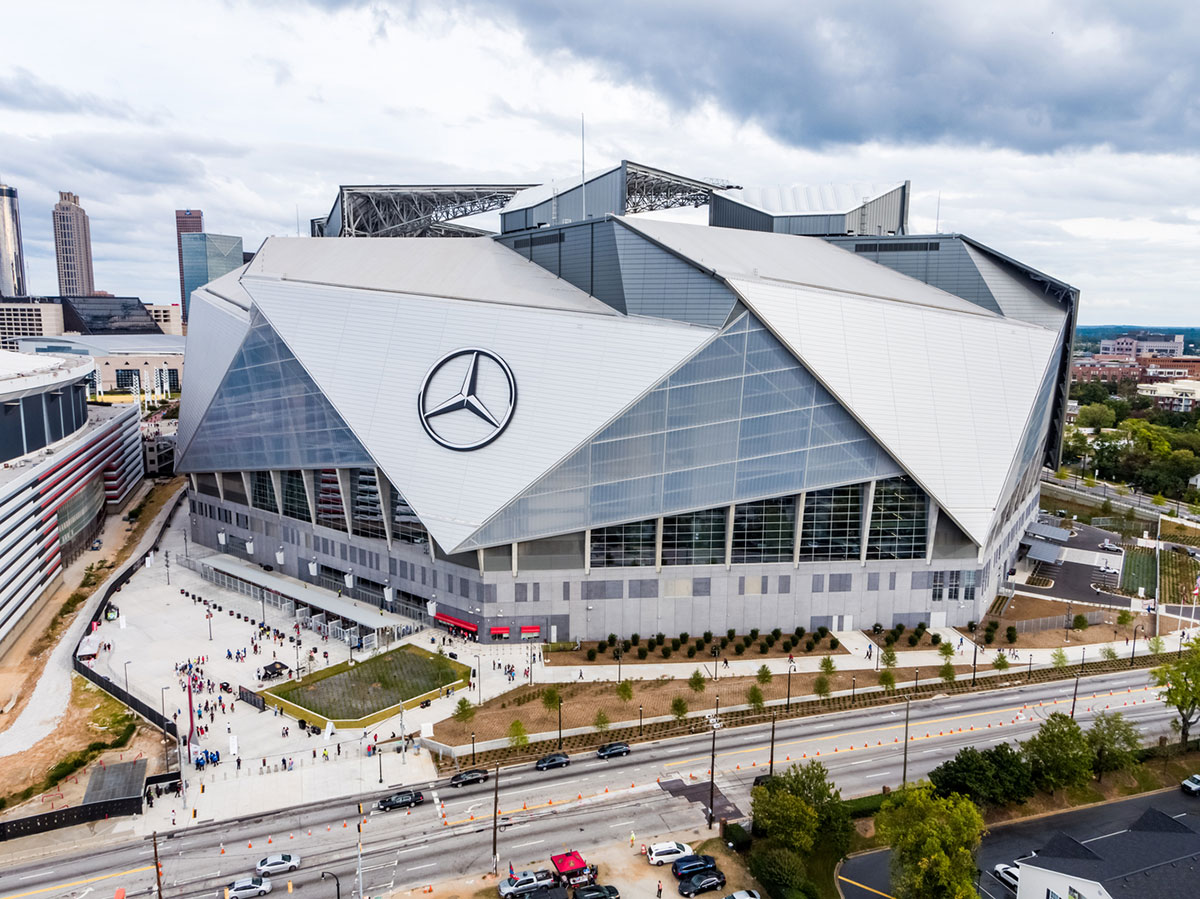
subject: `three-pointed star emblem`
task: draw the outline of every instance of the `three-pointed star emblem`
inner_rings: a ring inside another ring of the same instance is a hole
[[[485,349],[465,348],[450,352],[439,359],[428,371],[422,384],[418,404],[421,423],[429,437],[442,446],[452,450],[467,451],[481,448],[496,439],[509,424],[516,402],[516,382],[511,370],[501,357]]]

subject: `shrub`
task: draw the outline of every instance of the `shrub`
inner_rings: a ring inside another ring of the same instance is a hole
[[[630,651],[632,644],[631,640],[627,639],[621,642],[622,652],[626,653]]]
[[[817,632],[819,636],[819,639],[824,639],[828,635],[829,631],[826,626],[822,625],[817,628]]]
[[[1006,629],[1005,634],[1005,638],[1008,643],[1012,644],[1016,642],[1018,638],[1018,633],[1017,628],[1013,625],[1009,625]]]
[[[810,638],[806,640],[804,647],[806,653],[810,653],[814,650],[815,646],[815,642]]]
[[[596,660],[597,656],[597,650],[594,648],[590,648],[587,650],[586,657],[589,662]]]
[[[719,643],[720,649],[725,650],[728,646],[731,638],[725,637],[720,637]]]
[[[637,648],[637,656],[639,660],[645,660],[648,655],[648,649],[644,646],[642,646]]]
[[[882,634],[884,628],[881,622],[876,622],[872,627],[872,633],[876,635]]]
[[[610,645],[606,640],[602,640],[598,642],[596,647],[597,653],[604,653]]]
[[[701,638],[697,638],[694,645],[697,651],[700,651],[704,649],[706,641]]]
[[[689,633],[685,631],[680,633],[679,637],[681,644],[688,642],[689,638]]]
[[[660,632],[655,635],[655,640],[657,644],[661,646],[665,643],[666,639],[664,634]]]
[[[896,634],[897,638],[903,633],[905,629],[905,625],[902,623],[898,623],[893,627],[893,632]]]
[[[745,852],[750,848],[752,840],[750,834],[739,824],[735,822],[726,825],[725,830],[725,838],[727,845],[736,852]]]
[[[637,646],[640,641],[640,635],[637,633],[633,633],[630,638],[630,642],[632,646]]]
[[[797,641],[803,638],[806,632],[806,628],[799,626],[794,630],[793,635]]]
[[[1077,630],[1086,630],[1089,625],[1086,614],[1081,613],[1074,616],[1072,624],[1072,629]]]
[[[1000,622],[994,619],[989,621],[987,627],[993,630],[999,629]]]
[[[689,646],[687,649],[686,654],[688,658],[694,658],[697,652],[696,646]]]
[[[671,647],[665,646],[661,646],[661,654],[662,658],[666,659],[670,658],[672,651]]]
[[[671,646],[672,650],[677,651],[681,648],[682,643],[679,638],[672,638],[671,642]]]
[[[942,639],[941,635],[937,633],[933,633],[930,638],[932,645],[937,646],[941,643]]]
[[[829,648],[834,651],[840,647],[840,641],[835,637],[831,637],[829,643]]]
[[[759,642],[758,647],[760,654],[767,654],[769,650],[769,646],[765,640]]]
[[[789,638],[782,641],[781,646],[782,651],[786,652],[790,652],[794,644],[790,638]]]
[[[749,635],[752,641],[757,640],[760,632],[758,628],[752,628]]]
[[[974,633],[978,627],[978,623],[976,621],[972,620],[968,622],[967,627],[969,632]]]
[[[705,643],[711,643],[713,640],[713,633],[710,631],[705,631],[702,636]]]
[[[910,634],[908,638],[908,642],[909,646],[915,647],[919,641],[919,634],[915,632]]]
[[[731,641],[735,638],[736,634],[735,629],[731,628],[727,630],[726,635],[727,639]]]
[[[985,644],[990,645],[994,642],[995,638],[995,630],[989,630],[985,631],[984,638]]]
[[[888,633],[885,639],[885,647],[893,647],[896,641],[896,637],[892,633]]]
[[[771,636],[778,641],[782,636],[782,630],[777,627],[771,630]]]
[[[744,643],[737,643],[734,648],[736,655],[740,655],[744,654],[746,647]]]

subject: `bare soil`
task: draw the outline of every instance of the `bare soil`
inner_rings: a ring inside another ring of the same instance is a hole
[[[925,631],[915,645],[910,645],[910,637],[916,633],[915,628],[906,628],[892,647],[898,653],[908,651],[937,649],[932,640],[932,632]],[[882,633],[876,634],[869,630],[861,632],[879,648],[885,647],[887,638],[891,633],[886,628]]]
[[[449,719],[435,724],[436,739],[451,745],[469,745],[474,732],[478,741],[506,738],[513,720],[520,720],[528,734],[554,732],[558,726],[558,708],[547,709],[543,704],[542,691],[553,685],[563,698],[562,727],[566,729],[594,726],[598,711],[603,710],[613,728],[622,722],[637,722],[640,706],[645,719],[672,714],[671,706],[675,697],[683,697],[690,712],[714,709],[718,695],[723,708],[748,704],[747,693],[752,686],[758,686],[766,700],[785,700],[788,694],[788,677],[777,673],[769,683],[760,685],[755,677],[721,677],[718,681],[707,680],[703,692],[692,692],[686,680],[664,678],[646,681],[633,681],[633,697],[627,704],[616,695],[616,682],[592,682],[522,687],[477,707],[475,717],[467,723]],[[836,672],[830,679],[831,691],[835,693],[879,684],[879,673],[856,670],[851,672]],[[937,668],[909,668],[892,669],[898,688],[914,682],[925,683],[937,678]],[[790,696],[794,699],[813,695],[817,673],[796,673],[791,676]],[[955,671],[960,678],[970,672],[971,664],[955,664]],[[991,662],[980,659],[980,668]]]
[[[1089,645],[1131,638],[1135,628],[1140,627],[1138,634],[1141,639],[1148,631],[1151,624],[1148,616],[1139,614],[1128,626],[1122,627],[1116,623],[1120,610],[1098,606],[1023,595],[1016,595],[1008,602],[1002,615],[986,615],[980,625],[981,630],[989,620],[997,619],[1000,623],[993,647],[1040,648],[1051,648]],[[1040,631],[1019,633],[1015,644],[1009,644],[1005,636],[1005,630],[1008,624],[1042,618],[1056,618],[1059,623],[1054,627]],[[1098,610],[1106,611],[1106,623],[1096,624],[1082,630],[1065,631],[1066,616]]]

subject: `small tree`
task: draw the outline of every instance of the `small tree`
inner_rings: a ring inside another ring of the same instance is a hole
[[[1056,669],[1061,669],[1066,667],[1068,663],[1067,657],[1065,651],[1062,647],[1058,647],[1052,652],[1051,657],[1052,666]]]
[[[1081,631],[1086,630],[1089,626],[1086,614],[1080,613],[1074,616],[1072,623],[1072,629]]]
[[[616,691],[617,696],[625,703],[630,702],[633,697],[633,685],[631,680],[627,679],[618,684]]]
[[[521,749],[528,745],[529,741],[527,732],[522,722],[518,719],[514,719],[509,728],[508,733],[509,747],[516,749]]]
[[[892,847],[891,868],[893,890],[899,899],[925,899],[931,897],[963,897],[975,895],[974,881],[976,872],[975,853],[980,844],[985,825],[978,809],[969,799],[958,795],[942,798],[935,796],[931,784],[922,784],[890,794],[875,819],[877,832]]]
[[[688,683],[691,690],[696,693],[703,693],[706,687],[706,678],[700,670],[696,668],[689,678]]]
[[[879,684],[889,693],[895,689],[895,675],[890,669],[884,668],[879,675]]]
[[[880,652],[880,661],[883,667],[887,669],[894,669],[897,665],[897,654],[893,647],[887,646]]]
[[[1129,609],[1123,609],[1118,613],[1117,622],[1120,627],[1127,628],[1134,620],[1134,615]]]
[[[830,655],[825,655],[820,662],[820,671],[828,677],[833,675],[837,669],[836,670],[836,665]]]
[[[1090,779],[1092,771],[1092,752],[1082,731],[1075,721],[1060,711],[1050,715],[1042,724],[1036,734],[1022,744],[1022,750],[1030,764],[1035,785],[1049,793],[1063,787],[1080,785]]]
[[[1157,493],[1153,496],[1152,501],[1153,505],[1161,507],[1161,506],[1165,506],[1167,502],[1165,496],[1161,493]]]
[[[748,704],[757,712],[761,712],[765,705],[764,697],[761,688],[756,684],[752,684],[749,688],[746,695]]]
[[[831,693],[830,683],[828,678],[825,674],[821,674],[815,679],[813,688],[815,694],[823,700],[828,698]]]
[[[999,671],[1006,671],[1010,666],[1008,658],[1004,653],[997,653],[991,664],[993,668]]]
[[[1167,705],[1176,709],[1181,742],[1186,744],[1189,739],[1191,729],[1200,719],[1200,641],[1193,640],[1188,643],[1180,658],[1154,670],[1151,675],[1153,683],[1160,688],[1160,696]]]
[[[681,696],[677,696],[672,700],[671,707],[671,713],[677,721],[681,722],[688,716],[689,706],[685,698]]]
[[[1137,728],[1119,712],[1102,712],[1097,714],[1087,733],[1087,741],[1093,755],[1093,769],[1098,781],[1102,780],[1103,774],[1109,771],[1128,770],[1135,766],[1141,741]]]
[[[945,642],[938,645],[938,652],[942,659],[948,661],[954,657],[955,653],[955,648],[953,644],[949,642]]]
[[[952,661],[945,661],[939,668],[939,676],[945,683],[953,683],[956,679],[956,673],[954,665]]]
[[[1151,654],[1156,656],[1161,654],[1165,648],[1164,639],[1160,636],[1152,636],[1147,641],[1147,646]]]
[[[1101,650],[1101,655],[1104,660],[1112,662],[1117,660],[1119,656],[1116,648],[1110,645],[1105,645]]]
[[[475,716],[476,710],[469,700],[465,696],[458,701],[451,718],[460,723],[469,723]]]
[[[610,725],[609,717],[603,709],[599,709],[597,712],[593,721],[593,726],[597,732],[604,732],[608,730]]]
[[[548,711],[552,711],[556,710],[561,702],[561,695],[557,689],[551,686],[543,690],[541,698],[542,704]]]
[[[764,686],[772,682],[773,674],[767,665],[763,664],[758,670],[756,676],[758,683]]]

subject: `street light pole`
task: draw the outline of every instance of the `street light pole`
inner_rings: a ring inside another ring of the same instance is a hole
[[[167,746],[168,740],[166,728],[165,701],[165,693],[169,688],[169,686],[163,686],[160,691],[160,701],[163,720],[163,739],[164,765],[164,773],[169,771],[169,763]],[[182,779],[182,764],[180,759],[180,774]]]
[[[128,666],[132,660],[126,660],[124,663],[124,673],[125,691],[127,695],[129,693],[128,674]]]
[[[639,737],[643,735],[643,706],[639,703]]]
[[[714,804],[715,800],[715,755],[716,733],[720,726],[719,711],[719,694],[716,698],[716,704],[712,724],[712,738],[710,760],[710,791],[708,807],[708,829],[712,829],[715,816]]]
[[[1139,624],[1135,626],[1131,643],[1131,653],[1129,667],[1132,668],[1134,664],[1134,657],[1136,650],[1137,631],[1140,629],[1145,630],[1144,625]]]
[[[375,752],[378,757],[379,767],[379,783],[383,784],[382,760],[383,754],[379,747],[377,742],[375,748]]]
[[[771,737],[768,775],[773,777],[774,755],[775,736],[776,722],[776,716],[773,713],[771,727]]]
[[[474,657],[477,663],[476,668],[476,676],[480,706],[483,702],[482,689],[482,677],[481,654],[475,654]]]
[[[493,815],[492,854],[493,873],[498,872],[498,828],[499,816],[498,797],[500,766],[497,760],[494,776]]]
[[[561,694],[558,699],[558,740],[557,747],[560,751],[562,748],[562,718],[561,714],[562,704]]]
[[[472,765],[476,765],[476,735],[473,731],[471,735],[472,749]]]
[[[978,643],[973,633],[973,650],[972,673],[972,681],[971,681],[973,688],[976,684],[977,668]]]
[[[333,878],[335,882],[335,899],[340,899],[340,880],[337,875],[326,871],[321,871],[321,879],[323,880],[327,877]]]
[[[789,665],[787,675],[787,695],[785,703],[785,711],[790,711],[790,682],[792,673],[795,667],[794,662],[789,661]]]
[[[908,751],[909,733],[910,705],[911,697],[905,697],[906,706],[905,717],[904,750],[903,755],[902,788],[906,786],[907,780],[907,771]]]
[[[856,690],[856,676],[852,676],[852,706],[855,702]]]

